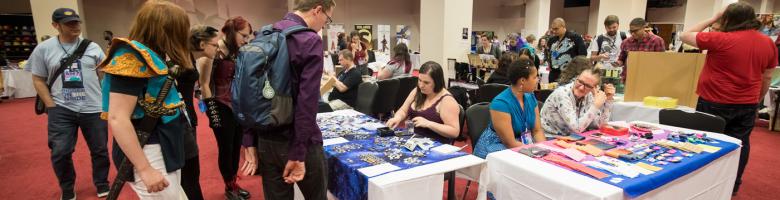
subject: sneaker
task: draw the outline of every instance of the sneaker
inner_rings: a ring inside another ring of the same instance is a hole
[[[242,188],[238,187],[238,190],[237,191],[239,195],[240,196],[245,199],[250,199],[251,195],[248,191]]]
[[[110,189],[107,187],[99,187],[97,191],[97,197],[99,198],[103,198],[108,196]]]
[[[758,115],[759,119],[769,120],[770,116],[769,113],[759,113]]]
[[[238,191],[227,191],[225,192],[226,200],[246,200],[245,198],[241,197]]]
[[[76,197],[75,192],[71,192],[70,194],[63,193],[61,197],[61,200],[76,200]]]

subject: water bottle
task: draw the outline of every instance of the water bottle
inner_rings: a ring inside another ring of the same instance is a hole
[[[406,120],[405,125],[407,134],[414,134],[414,124],[412,120]]]

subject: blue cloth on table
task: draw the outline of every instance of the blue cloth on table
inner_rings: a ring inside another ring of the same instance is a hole
[[[646,193],[699,169],[715,160],[740,147],[740,145],[715,139],[711,139],[716,143],[704,143],[708,145],[722,148],[714,153],[703,152],[690,157],[684,157],[680,163],[670,163],[661,167],[664,169],[649,175],[641,175],[633,179],[620,175],[615,175],[605,170],[595,169],[612,176],[610,176],[599,180],[599,181],[622,188],[625,194],[632,198],[638,197]],[[613,178],[622,178],[623,181],[616,183],[609,182]],[[631,163],[643,162],[649,164],[654,164],[643,160]],[[679,151],[673,156],[681,156],[681,152]],[[576,172],[588,176],[583,173],[575,171]]]
[[[442,154],[435,152],[429,150],[425,157],[420,157],[421,163],[417,164],[404,164],[403,159],[412,156],[412,152],[408,150],[396,143],[385,146],[374,144],[375,138],[379,137],[375,131],[368,130],[361,128],[358,132],[370,132],[370,136],[356,137],[356,135],[348,135],[342,137],[350,141],[346,143],[337,144],[326,146],[325,150],[328,167],[328,188],[334,196],[340,199],[368,199],[368,179],[371,178],[359,172],[358,169],[371,166],[370,164],[365,162],[360,159],[360,155],[369,153],[381,158],[390,163],[400,168],[394,171],[399,171],[454,158],[469,154],[462,152],[457,152],[449,154]],[[384,156],[384,151],[389,148],[401,148],[402,155],[399,159],[391,160]],[[340,153],[334,150],[337,147],[344,145],[353,145],[360,144],[361,148]],[[327,134],[328,129],[324,127],[320,127],[324,134]],[[442,143],[434,142],[434,146],[438,146]],[[404,140],[409,138],[412,136],[403,136]],[[413,136],[418,139],[421,136]],[[379,174],[371,177],[379,176],[383,174]],[[415,150],[420,150],[419,147]]]

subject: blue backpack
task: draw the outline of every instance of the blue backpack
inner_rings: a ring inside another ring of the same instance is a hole
[[[293,26],[283,30],[277,29],[271,24],[263,27],[256,33],[256,38],[240,48],[236,61],[235,76],[231,86],[232,108],[237,119],[244,128],[257,128],[261,129],[292,124],[294,109],[293,98],[296,92],[298,72],[295,72],[290,62],[286,39],[289,35],[301,31],[314,31],[307,27],[299,25]]]

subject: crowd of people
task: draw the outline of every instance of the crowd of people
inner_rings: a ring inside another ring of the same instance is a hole
[[[293,124],[261,129],[242,127],[236,116],[231,91],[240,49],[254,39],[253,26],[241,16],[228,19],[220,29],[202,25],[191,26],[186,12],[175,4],[163,1],[147,1],[138,12],[127,38],[114,38],[106,54],[97,44],[80,37],[82,21],[73,9],[63,8],[54,10],[51,23],[60,34],[36,46],[29,60],[35,86],[48,115],[48,137],[52,163],[64,199],[74,199],[75,172],[71,156],[74,150],[77,130],[81,129],[92,156],[93,180],[99,198],[109,195],[108,169],[110,165],[107,147],[109,127],[114,135],[112,157],[117,168],[127,159],[134,169],[126,180],[140,199],[203,199],[199,178],[200,161],[195,129],[198,124],[194,98],[200,99],[217,142],[219,171],[224,181],[226,199],[249,199],[252,195],[236,183],[238,175],[261,174],[265,199],[293,199],[293,183],[297,183],[306,199],[326,199],[327,183],[327,168],[320,130],[315,121],[318,106],[323,100],[319,92],[322,76],[334,80],[334,89],[327,100],[342,102],[344,107],[355,107],[358,87],[363,81],[361,69],[368,63],[367,44],[355,31],[347,36],[339,34],[338,62],[345,69],[337,73],[323,71],[322,38],[315,33],[332,21],[333,10],[336,5],[333,0],[302,0],[296,2],[294,9],[271,26],[280,30],[301,25],[313,30],[292,33],[286,41],[290,64],[296,73]],[[631,20],[627,34],[619,29],[619,17],[611,15],[604,19],[605,33],[596,37],[594,43],[566,28],[566,22],[560,18],[552,20],[549,33],[539,38],[512,34],[504,44],[482,35],[477,53],[498,57],[498,67],[486,82],[509,85],[491,101],[489,124],[474,148],[474,154],[483,158],[492,152],[548,140],[552,137],[577,133],[603,125],[609,118],[616,91],[614,85],[601,83],[602,70],[599,65],[628,69],[625,61],[629,51],[665,51],[663,39],[646,30],[647,22],[641,18]],[[739,169],[734,192],[738,190],[749,153],[749,137],[753,126],[759,100],[767,91],[771,71],[777,64],[777,46],[758,31],[761,26],[752,8],[744,3],[733,3],[713,17],[687,29],[681,36],[683,43],[709,51],[697,88],[699,98],[696,110],[723,117],[727,122],[725,134],[743,140]],[[400,107],[386,122],[387,127],[414,126],[414,132],[442,143],[451,143],[460,133],[459,117],[463,109],[445,86],[444,70],[439,63],[429,61],[420,66],[417,84]],[[391,51],[391,60],[376,73],[379,80],[409,76],[413,70],[407,45],[398,43]],[[561,84],[545,102],[538,102],[533,92],[539,87],[539,70],[549,66],[551,81]],[[718,31],[702,32],[715,23]],[[137,132],[147,132],[150,138],[137,137]],[[243,148],[244,162],[240,162]]]

